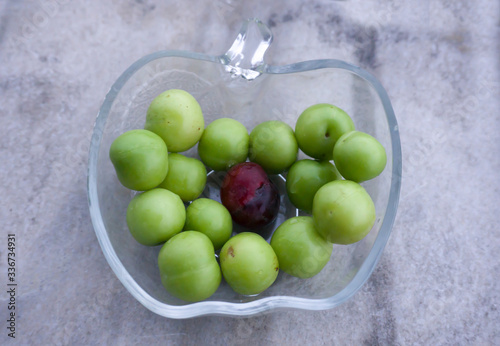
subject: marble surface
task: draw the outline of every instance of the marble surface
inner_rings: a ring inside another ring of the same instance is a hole
[[[500,344],[500,212],[500,100],[500,18],[499,1],[427,0],[418,2],[376,1],[244,1],[228,0],[197,2],[130,0],[123,1],[9,0],[0,2],[0,170],[1,189],[0,216],[2,232],[0,260],[0,320],[7,319],[6,271],[6,233],[17,233],[17,343],[22,344],[117,344],[368,344],[437,344]],[[276,65],[317,58],[338,58],[362,66],[379,78],[390,96],[399,123],[403,154],[403,179],[399,209],[391,238],[376,270],[360,291],[348,302],[330,311],[282,311],[252,318],[205,317],[187,320],[168,320],[147,310],[126,291],[106,262],[90,222],[86,193],[88,147],[96,114],[111,84],[130,64],[145,54],[167,48],[219,54],[227,49],[244,17],[258,16],[272,28],[275,40],[266,60]],[[0,344],[11,343],[2,321]]]

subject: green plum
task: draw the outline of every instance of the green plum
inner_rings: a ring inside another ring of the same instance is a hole
[[[313,219],[306,216],[301,216],[288,219],[279,226],[274,233],[270,243],[278,258],[281,270],[293,276],[301,278],[309,278],[314,276],[320,272],[328,262],[332,253],[333,245],[324,239],[315,229]]]
[[[162,93],[155,98],[150,105],[147,111],[145,129],[149,130],[159,135],[165,142],[170,152],[181,152],[187,150],[195,145],[201,137],[204,129],[204,120],[201,107],[193,96],[184,90],[172,89]]]
[[[191,201],[197,198],[203,191],[206,185],[207,175],[206,169],[202,162],[194,158],[190,158],[180,154],[172,153],[169,156],[169,171],[164,181],[158,186],[176,193],[185,202]]]
[[[168,152],[167,147],[162,139],[154,133],[146,130],[138,129],[125,132],[114,140],[110,147],[109,156],[121,184],[130,189],[138,191],[145,191],[156,187],[163,181],[167,174],[168,170]]]
[[[364,238],[369,232],[374,224],[376,216],[374,204],[370,196],[362,186],[355,182],[347,180],[337,180],[326,184],[319,189],[316,194],[313,201],[313,218],[316,229],[324,238],[330,242],[340,244],[352,244]]]
[[[127,225],[133,237],[140,243],[144,245],[152,246],[160,244],[166,241],[176,234],[182,231],[185,221],[185,208],[183,203],[179,196],[170,191],[160,188],[156,188],[135,196],[128,205],[126,216]]]
[[[294,163],[287,173],[286,183],[287,195],[294,206],[311,214],[314,196],[319,188],[330,181],[342,179],[342,177],[333,164],[328,161],[320,162],[307,159],[303,160],[300,160]]]
[[[353,131],[343,135],[336,144],[333,150],[333,159],[339,171],[345,179],[360,182],[372,179],[381,174],[386,165],[387,159],[385,150],[378,140],[366,133],[358,131]]]
[[[296,123],[295,134],[300,149],[306,154],[314,158],[321,160],[332,160],[332,152],[335,144],[342,135],[355,129],[353,121],[346,112],[339,108],[330,104],[323,103],[314,105],[306,109],[299,117]]]
[[[220,203],[214,200],[205,198],[200,198],[195,200],[187,207],[186,214],[186,222],[184,228],[186,230],[191,230],[200,232],[209,237],[213,244],[215,250],[219,250],[231,236],[232,232],[232,220],[229,211]]]
[[[214,254],[214,249],[212,243],[208,237],[200,232],[190,231],[185,231],[173,237],[162,246],[158,258],[158,263],[162,284],[169,293],[178,298],[190,302],[197,302],[208,298],[216,291],[220,284],[221,280],[221,271]]]
[[[229,239],[222,248],[220,254],[220,260],[222,272],[225,279],[232,289],[239,294],[248,295],[259,294],[268,288],[276,279],[279,272],[279,264],[278,259],[271,246],[260,235],[250,232],[243,232]]]
[[[283,172],[289,168],[296,160],[298,152],[298,145],[292,128],[283,122],[279,121],[266,121],[256,126],[252,131],[250,135],[249,152],[250,161],[257,163],[269,174],[278,174]]]
[[[239,163],[245,162],[248,156],[249,138],[248,132],[244,125],[234,119],[226,118],[222,118],[214,121],[205,129],[198,145],[198,152],[201,159],[207,166],[217,171],[224,171]]]

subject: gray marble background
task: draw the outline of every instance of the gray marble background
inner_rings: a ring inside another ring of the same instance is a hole
[[[126,0],[122,1],[6,0],[0,2],[0,223],[3,235],[0,241],[0,321],[7,319],[6,270],[6,233],[17,233],[18,325],[16,341],[22,344],[253,344],[472,344],[477,345],[500,344],[500,175],[500,66],[499,1],[444,0],[403,2],[390,0],[338,1],[176,1]],[[271,27],[276,38],[266,60],[276,65],[320,58],[337,58],[360,65],[379,78],[391,98],[399,123],[403,153],[403,180],[400,205],[393,233],[377,268],[367,283],[350,301],[333,310],[320,312],[290,311],[244,319],[205,317],[188,320],[170,320],[156,315],[144,308],[125,290],[108,265],[100,249],[89,216],[86,193],[86,171],[89,143],[95,116],[111,84],[134,60],[159,49],[180,49],[220,55],[232,41],[242,19],[256,15]],[[4,322],[0,325],[0,345],[8,341]]]

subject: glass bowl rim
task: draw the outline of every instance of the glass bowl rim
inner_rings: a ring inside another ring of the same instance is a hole
[[[276,66],[264,65],[262,70],[264,74],[286,74],[326,68],[334,68],[347,70],[364,79],[374,87],[382,102],[388,122],[392,151],[392,174],[388,205],[381,227],[370,252],[354,277],[339,293],[327,298],[317,299],[286,296],[274,296],[243,303],[234,303],[219,301],[203,301],[180,306],[175,306],[160,302],[147,293],[131,276],[120,261],[107,235],[99,206],[96,177],[98,156],[103,130],[115,98],[129,79],[141,68],[148,63],[165,57],[176,57],[207,61],[223,64],[221,57],[192,52],[173,50],[163,50],[144,56],[128,67],[115,82],[107,94],[95,121],[89,152],[87,184],[89,209],[93,227],[106,260],[118,278],[129,292],[145,307],[155,313],[168,318],[181,319],[207,315],[249,316],[272,310],[284,309],[324,310],[333,308],[345,302],[357,292],[368,279],[376,266],[386,245],[393,227],[398,205],[401,185],[402,161],[401,146],[397,121],[387,93],[381,84],[374,76],[364,69],[340,60],[330,59],[310,60],[292,64]]]

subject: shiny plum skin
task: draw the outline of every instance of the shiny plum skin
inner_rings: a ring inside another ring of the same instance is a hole
[[[248,229],[254,229],[265,226],[275,220],[279,211],[280,201],[279,191],[275,185],[268,177],[266,173],[260,165],[250,162],[246,162],[234,166],[228,172],[223,181],[221,188],[221,202],[227,208],[231,215],[234,222]]]

